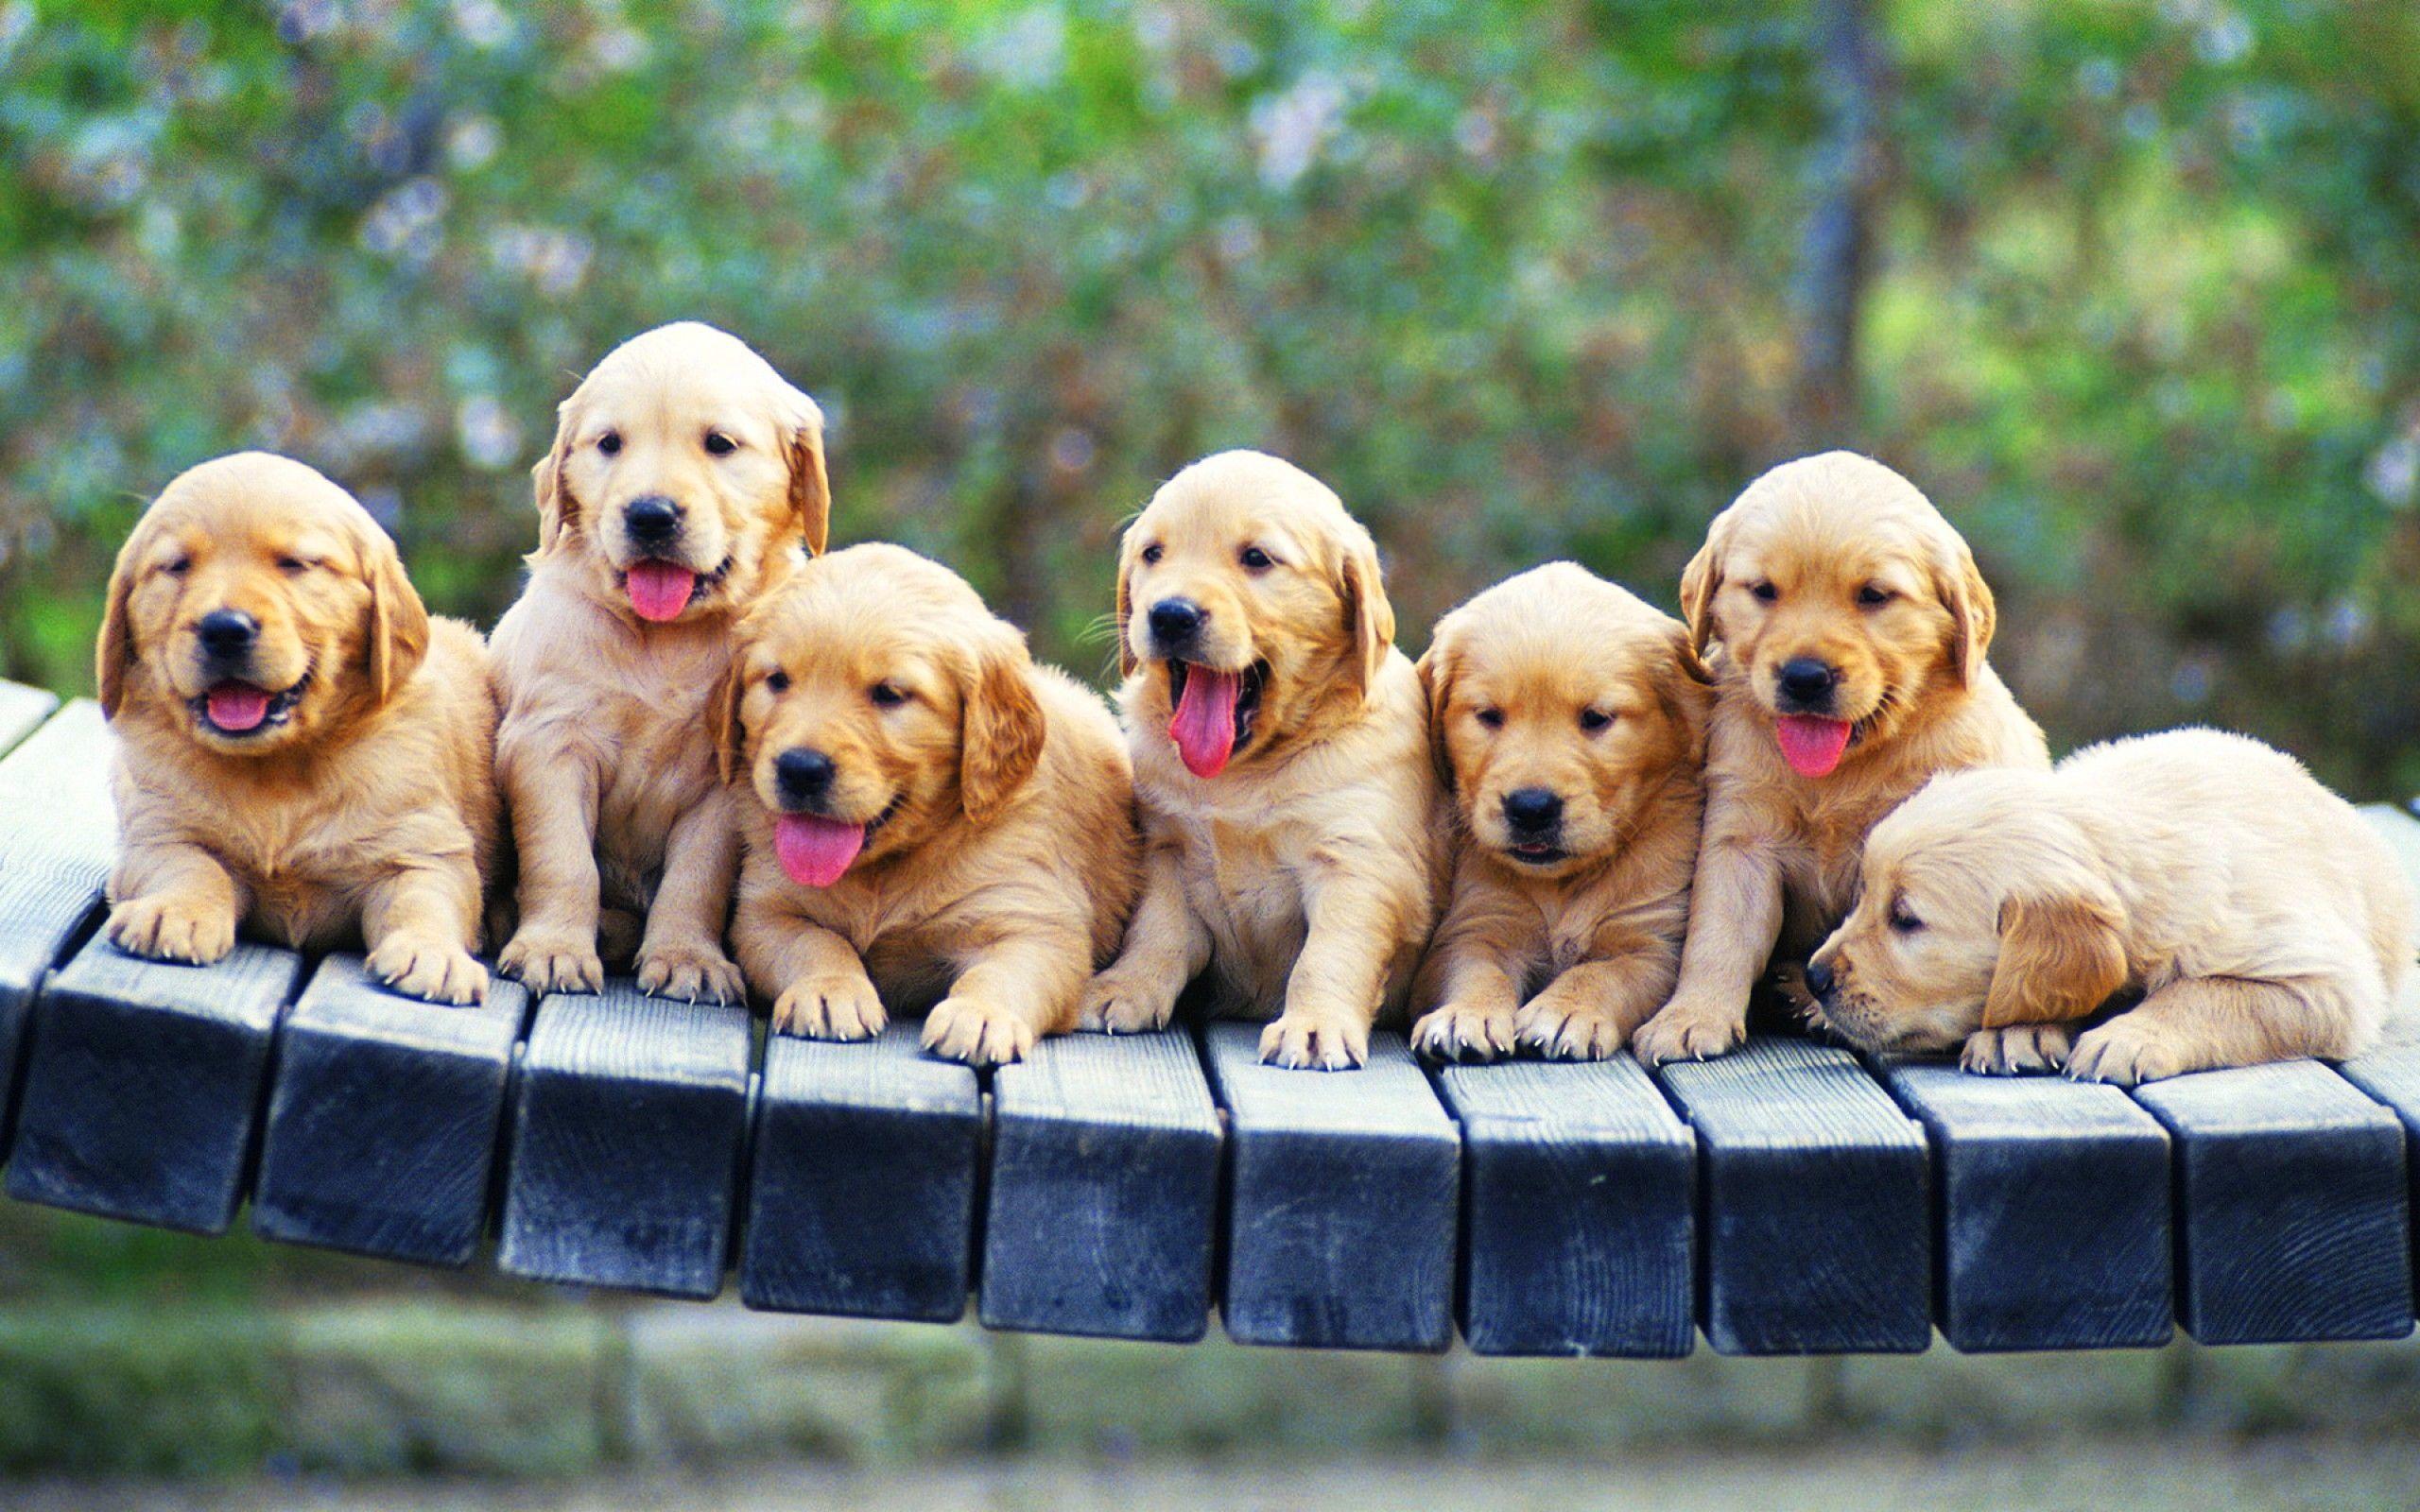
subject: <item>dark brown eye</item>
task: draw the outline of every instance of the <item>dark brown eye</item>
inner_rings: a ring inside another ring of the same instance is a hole
[[[718,456],[732,455],[737,448],[737,443],[730,437],[717,431],[710,431],[705,436],[703,445],[708,454]]]
[[[1165,553],[1165,547],[1157,542],[1145,546],[1140,554],[1141,560],[1147,564],[1156,564],[1162,560]]]
[[[1591,733],[1599,732],[1611,726],[1614,721],[1614,715],[1596,709],[1582,710],[1579,717],[1579,723],[1583,731]]]
[[[1491,707],[1481,709],[1477,712],[1476,717],[1482,726],[1491,730],[1502,729],[1506,722],[1506,715],[1501,709]]]
[[[608,431],[597,439],[596,445],[599,452],[604,455],[611,456],[616,455],[622,448],[622,440],[617,432]]]
[[[896,707],[908,701],[908,695],[897,685],[887,682],[879,682],[871,687],[869,695],[873,702],[878,706],[888,708]]]
[[[192,565],[192,558],[181,556],[163,564],[160,570],[172,576],[181,577],[188,573]]]
[[[1246,569],[1255,571],[1268,569],[1274,564],[1272,558],[1262,549],[1254,545],[1246,545],[1239,553],[1239,561]]]
[[[1860,589],[1857,596],[1857,601],[1861,608],[1876,608],[1890,603],[1897,595],[1891,591],[1876,585],[1869,584]]]
[[[791,684],[791,680],[786,671],[777,668],[765,678],[765,687],[777,694],[787,691]]]
[[[1751,595],[1761,602],[1770,603],[1776,602],[1780,594],[1777,586],[1769,581],[1755,583],[1750,587]]]

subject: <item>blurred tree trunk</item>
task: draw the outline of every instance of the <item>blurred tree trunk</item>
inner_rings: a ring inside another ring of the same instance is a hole
[[[1852,442],[1857,438],[1857,332],[1881,198],[1882,152],[1879,126],[1884,111],[1887,74],[1869,0],[1819,0],[1816,77],[1826,125],[1815,149],[1810,172],[1813,208],[1803,236],[1796,289],[1798,362],[1792,420],[1802,450]]]

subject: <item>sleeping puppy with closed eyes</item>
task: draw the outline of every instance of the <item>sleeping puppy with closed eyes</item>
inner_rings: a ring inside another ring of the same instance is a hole
[[[1682,624],[1568,561],[1528,571],[1481,593],[1441,620],[1419,667],[1429,692],[1434,753],[1460,819],[1451,893],[1414,996],[1429,1009],[1414,1027],[1414,1047],[1439,1059],[1490,1059],[1521,1047],[1559,1059],[1611,1057],[1668,998],[1677,974],[1703,808],[1703,743],[1712,690]]]
[[[490,764],[496,715],[482,643],[470,626],[428,616],[387,534],[350,494],[301,461],[247,452],[198,465],[170,483],[124,543],[111,582],[96,662],[100,701],[116,736],[113,781],[122,848],[109,885],[108,938],[131,954],[200,964],[223,958],[239,931],[301,949],[364,945],[370,973],[401,992],[452,1005],[481,1001],[489,977],[477,961],[484,886],[501,831]]]
[[[2413,888],[2387,845],[2352,806],[2316,782],[2293,759],[2241,735],[2190,729],[2111,742],[2074,753],[2052,771],[1976,771],[1940,777],[1876,826],[1866,848],[1859,904],[1809,963],[1808,979],[1830,1028],[1868,1051],[1960,1050],[1967,1070],[2003,1074],[2065,1067],[2075,1078],[2125,1083],[2301,1057],[2349,1058],[2375,1046],[2391,1017],[2409,1022],[2420,939]],[[2137,993],[2140,1003],[2084,1029],[2114,995]]]
[[[714,716],[747,842],[732,938],[756,991],[771,1000],[775,1032],[849,1040],[879,1033],[891,1012],[926,1010],[923,1040],[936,1054],[979,1065],[1017,1060],[1042,1037],[1068,1032],[1090,972],[1115,951],[1133,899],[1138,852],[1128,757],[1115,719],[1096,694],[1030,659],[1021,633],[989,612],[972,588],[946,568],[897,546],[869,543],[822,557],[746,617]]]
[[[524,593],[496,626],[492,644],[503,711],[495,765],[508,800],[519,868],[517,928],[499,954],[498,968],[538,990],[596,990],[608,961],[634,960],[639,988],[664,996],[739,1002],[745,986],[723,947],[738,840],[717,774],[706,703],[728,668],[732,625],[824,545],[829,510],[821,409],[740,340],[705,325],[681,322],[636,335],[607,355],[562,405],[555,441],[533,473],[542,528]]]
[[[1226,452],[1195,463],[1168,481],[1129,527],[1122,541],[1116,604],[1124,680],[1120,695],[1147,843],[1143,892],[1121,954],[1086,992],[1081,1026],[1125,1033],[1164,1027],[1188,981],[1209,969],[1213,1011],[1271,1021],[1261,1040],[1262,1058],[1288,1068],[1344,1069],[1364,1063],[1374,1021],[1403,1011],[1443,885],[1439,802],[1428,750],[1426,696],[1411,662],[1392,646],[1393,621],[1372,539],[1332,490],[1291,464],[1255,452]]]

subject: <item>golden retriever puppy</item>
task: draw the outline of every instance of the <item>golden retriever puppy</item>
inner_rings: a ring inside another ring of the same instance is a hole
[[[490,765],[496,715],[481,638],[467,625],[428,616],[386,533],[350,494],[302,462],[248,452],[202,463],[171,481],[123,544],[110,586],[96,664],[100,702],[117,735],[113,781],[122,848],[109,885],[108,938],[131,954],[203,964],[226,955],[239,930],[297,948],[367,947],[369,971],[401,992],[451,1004],[481,1001],[489,979],[476,960],[484,887],[501,829]]]
[[[1089,975],[1114,953],[1133,901],[1139,854],[1129,760],[1115,720],[1098,696],[1029,657],[1023,637],[949,570],[898,546],[870,544],[823,557],[747,616],[715,716],[747,835],[733,941],[752,984],[772,1002],[775,1031],[842,1040],[875,1035],[892,1011],[927,1008],[923,1042],[939,1055],[982,1065],[1016,1060],[1041,1037],[1070,1031]]]
[[[2302,1057],[2352,1057],[2376,1045],[2389,1016],[2410,1006],[2420,948],[2420,904],[2389,847],[2356,812],[2287,756],[2245,736],[2187,730],[2097,745],[2068,757],[2054,771],[1976,771],[1939,778],[1876,827],[1865,852],[1861,901],[1806,971],[1829,1026],[1868,1050],[1934,1050],[1962,1044],[1966,1069],[1997,1074],[2066,1066],[2076,1078],[2124,1083]],[[2118,992],[2142,993],[2140,1002],[2078,1036],[2078,1027]]]
[[[1836,451],[1781,465],[1758,478],[1718,518],[1681,583],[1684,613],[1718,678],[1706,760],[1706,811],[1680,979],[1671,1001],[1635,1035],[1634,1052],[1650,1063],[1721,1054],[1741,1042],[1751,993],[1770,960],[1785,971],[1815,948],[1850,907],[1865,836],[1877,820],[1938,772],[1979,766],[2048,767],[2045,738],[1984,660],[1996,623],[1993,599],[1964,541],[1915,486],[1879,462]]]
[[[1165,1026],[1187,981],[1211,967],[1215,1010],[1273,1020],[1261,1040],[1264,1058],[1288,1067],[1337,1069],[1363,1063],[1374,1021],[1404,1006],[1442,889],[1439,804],[1427,745],[1426,696],[1412,663],[1392,646],[1393,622],[1372,538],[1327,488],[1291,464],[1253,452],[1226,452],[1192,464],[1166,484],[1123,536],[1116,615],[1125,679],[1120,694],[1145,831],[1144,890],[1120,956],[1086,992],[1082,1026],[1127,1033]]]
[[[553,447],[534,471],[542,531],[525,593],[499,623],[492,639],[502,713],[495,761],[510,808],[518,863],[518,925],[497,965],[537,989],[596,989],[607,960],[634,959],[639,987],[661,995],[737,1002],[745,988],[722,944],[737,862],[737,836],[717,773],[707,701],[728,669],[731,630],[739,613],[776,588],[825,541],[829,505],[820,408],[741,341],[712,327],[682,322],[636,335],[606,356],[562,405]]]
[[[1602,1058],[1621,1049],[1634,1029],[1668,1000],[1677,976],[1703,810],[1703,750],[1711,687],[1684,626],[1614,585],[1567,561],[1526,572],[1479,594],[1441,621],[1418,667],[1428,689],[1434,755],[1460,818],[1450,894],[1414,998],[1428,1009],[1413,1029],[1415,1048],[1443,1059],[1488,1059],[1523,1046],[1558,1058]]]

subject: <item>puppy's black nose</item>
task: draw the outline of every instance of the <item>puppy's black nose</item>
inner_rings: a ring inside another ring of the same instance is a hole
[[[836,775],[836,764],[822,751],[801,747],[785,750],[775,760],[775,775],[781,794],[786,799],[801,801],[816,799],[829,789]]]
[[[1503,810],[1508,823],[1518,832],[1542,833],[1551,830],[1561,819],[1564,803],[1560,796],[1547,789],[1530,787],[1513,791],[1503,799]]]
[[[1838,680],[1837,670],[1825,662],[1810,658],[1800,658],[1786,662],[1778,671],[1777,681],[1779,690],[1787,698],[1803,705],[1818,705],[1827,700]]]
[[[1832,968],[1819,961],[1810,961],[1805,970],[1805,980],[1809,991],[1819,999],[1828,998],[1835,985],[1835,974]]]
[[[679,529],[683,516],[683,510],[669,499],[661,495],[647,495],[631,501],[625,508],[625,528],[632,541],[641,544],[660,544],[669,541]]]
[[[1180,597],[1170,597],[1160,600],[1151,606],[1147,619],[1155,641],[1168,646],[1183,645],[1198,632],[1208,616],[1195,602]]]
[[[225,660],[242,656],[251,649],[258,638],[259,625],[253,617],[239,610],[221,609],[210,612],[198,623],[197,631],[202,646],[214,658]]]

